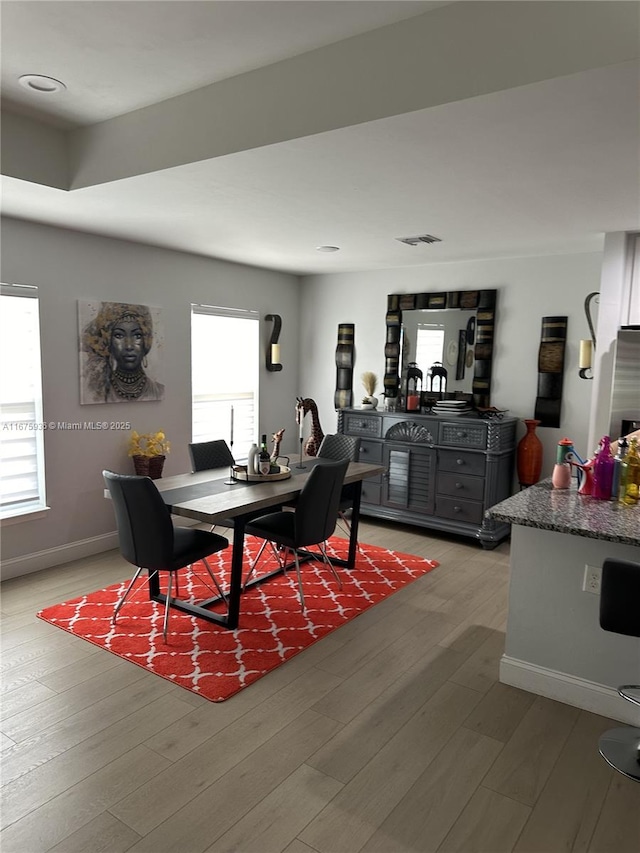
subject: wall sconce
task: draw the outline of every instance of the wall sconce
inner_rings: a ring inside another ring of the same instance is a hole
[[[580,341],[579,360],[579,377],[585,379],[593,379],[592,368],[592,363],[593,353],[596,347],[596,338],[591,315],[591,302],[595,297],[599,296],[599,292],[592,292],[585,298],[584,308],[591,337],[590,339],[584,339]]]
[[[281,371],[284,367],[280,361],[280,346],[278,342],[282,323],[281,316],[276,314],[268,314],[265,319],[274,323],[273,329],[267,349],[266,358],[266,366],[268,371],[273,372]]]

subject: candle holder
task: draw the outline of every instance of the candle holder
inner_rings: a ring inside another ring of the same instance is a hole
[[[302,463],[303,455],[303,449],[304,437],[300,436],[299,440],[300,444],[300,455],[298,464],[295,467],[299,469],[304,469],[306,466]]]
[[[224,481],[224,484],[229,485],[234,485],[238,483],[237,479],[233,475],[234,468],[233,464],[229,466],[229,471],[228,478]],[[232,455],[233,453],[233,444],[234,444],[233,440],[230,440],[230,446]]]

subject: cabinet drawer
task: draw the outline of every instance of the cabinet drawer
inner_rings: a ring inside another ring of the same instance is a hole
[[[380,464],[382,461],[383,447],[382,443],[364,440],[361,441],[360,450],[359,461],[372,464]]]
[[[482,476],[485,472],[485,459],[484,455],[475,453],[469,453],[464,451],[446,450],[439,451],[439,471],[452,472]]]
[[[437,492],[442,495],[449,495],[457,498],[482,501],[484,492],[485,483],[484,478],[460,474],[440,472],[437,478]]]
[[[436,500],[436,515],[440,517],[476,524],[481,524],[483,516],[483,503],[467,500],[459,500],[454,498],[438,496]]]
[[[382,419],[374,415],[347,413],[344,418],[344,431],[346,434],[360,436],[367,436],[376,438],[380,436],[381,426]]]
[[[460,447],[468,447],[484,449],[486,445],[486,425],[475,423],[456,424],[445,423],[440,425],[440,430],[439,443],[442,445]]]
[[[379,505],[381,501],[381,483],[379,478],[366,478],[362,484],[361,503]]]

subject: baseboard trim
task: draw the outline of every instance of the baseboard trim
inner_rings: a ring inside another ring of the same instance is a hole
[[[69,562],[118,548],[118,539],[116,531],[82,540],[14,558],[3,560],[1,571],[3,581],[46,569]]]
[[[551,699],[625,723],[636,726],[640,725],[640,708],[621,698],[613,688],[503,655],[500,664],[500,673],[499,677],[501,682]],[[630,673],[630,681],[634,680]]]

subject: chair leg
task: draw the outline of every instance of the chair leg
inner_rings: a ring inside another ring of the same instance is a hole
[[[326,551],[326,543],[320,543],[319,546],[322,553],[323,558],[324,562],[328,565],[335,578],[338,583],[340,589],[342,590],[342,583],[340,578],[335,568],[329,558]]]
[[[305,605],[300,568],[298,555],[296,550],[294,548],[293,551],[298,582],[299,590],[299,594],[302,611],[305,612]]]
[[[203,558],[203,562],[214,584],[217,589],[219,594],[225,603],[225,604],[229,604],[227,598],[218,581],[210,567],[208,562],[206,558]]]
[[[135,583],[141,574],[145,570],[141,567],[139,567],[124,593],[116,605],[112,617],[112,623],[116,622],[117,615],[119,611],[125,602]]]
[[[249,570],[243,582],[243,591],[244,591],[248,582],[256,567],[261,556],[269,541],[269,540],[264,539],[258,553]]]
[[[168,581],[165,605],[165,610],[163,626],[163,637],[165,644],[167,641],[167,632],[172,586],[173,576],[173,572],[168,572]]]
[[[340,511],[338,515],[338,522],[342,527],[343,531],[347,536],[349,538],[351,534],[351,526],[349,520],[344,512]],[[361,551],[359,544],[360,543],[356,543],[357,551]]]

